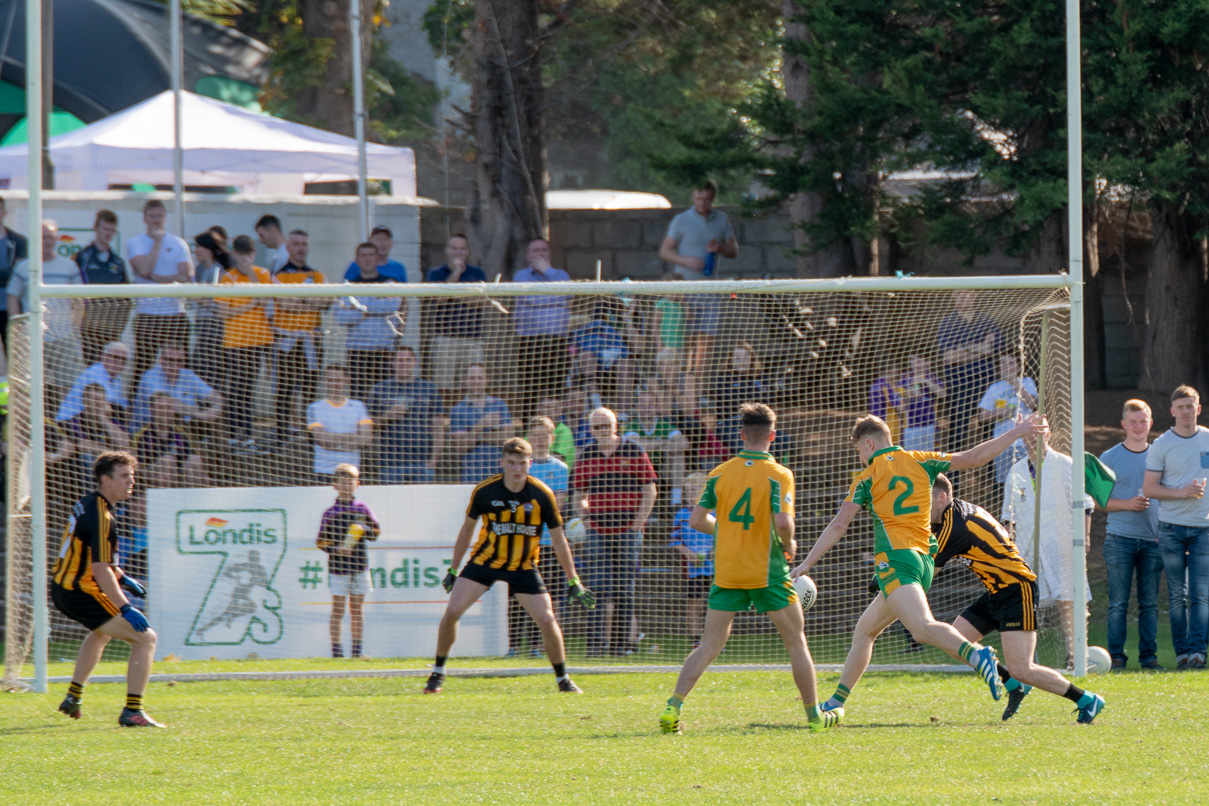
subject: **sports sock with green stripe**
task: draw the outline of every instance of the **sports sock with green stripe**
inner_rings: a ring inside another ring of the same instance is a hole
[[[973,665],[971,658],[976,650],[974,645],[968,641],[964,641],[959,649],[958,654],[961,660],[972,665]]]
[[[822,713],[817,703],[815,704],[811,704],[806,706],[807,717],[809,722],[817,722],[822,720]]]
[[[850,688],[842,684],[839,684],[831,699],[836,701],[839,705],[843,705],[848,697],[850,696],[851,692]]]
[[[683,704],[683,700],[675,696],[673,696],[667,701],[667,705],[671,706],[678,711],[680,710]]]

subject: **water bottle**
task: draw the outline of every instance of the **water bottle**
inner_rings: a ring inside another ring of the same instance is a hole
[[[708,252],[704,262],[703,273],[705,277],[711,277],[714,272],[716,261],[717,253],[713,252]]]

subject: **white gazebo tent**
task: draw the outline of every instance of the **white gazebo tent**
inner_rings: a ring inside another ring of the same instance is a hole
[[[181,129],[185,186],[232,186],[247,194],[302,195],[304,183],[355,180],[359,171],[356,139],[264,115],[196,94],[182,92]],[[171,185],[173,181],[173,94],[168,90],[83,128],[49,140],[57,190],[106,190],[113,186],[139,183]],[[391,181],[391,196],[416,196],[415,154],[410,148],[367,144],[368,178]],[[0,187],[27,188],[27,146],[16,145],[0,148]]]

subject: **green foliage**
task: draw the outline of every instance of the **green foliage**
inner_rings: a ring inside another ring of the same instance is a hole
[[[246,0],[196,0],[202,3],[237,3],[245,11],[236,21],[244,32],[261,39],[272,48],[270,77],[263,89],[262,104],[270,114],[310,124],[315,122],[299,114],[294,101],[301,92],[321,86],[329,62],[341,46],[331,38],[313,36],[304,30],[299,5],[305,0],[263,0],[254,12]],[[389,144],[413,144],[431,139],[434,110],[440,99],[438,91],[433,84],[411,73],[390,56],[386,46],[377,35],[383,23],[381,13],[376,13],[372,18],[376,33],[371,45],[369,66],[365,76],[366,107],[369,113],[370,137]]]
[[[461,50],[474,17],[475,9],[474,0],[432,0],[422,17],[422,26],[426,33],[432,49],[439,54],[455,54]]]
[[[1187,220],[1189,238],[1204,238],[1209,220],[1209,153],[1209,71],[1205,60],[1209,50],[1209,6],[1194,0],[1181,0],[1160,4],[1131,0],[1109,3],[1104,0],[1089,8],[1085,31],[1087,101],[1085,129],[1089,150],[1100,157],[1099,171],[1110,184],[1133,188],[1158,209],[1176,211]]]
[[[370,66],[366,76],[367,104],[370,110],[370,124],[376,137],[385,143],[407,145],[429,140],[433,137],[434,111],[440,101],[440,93],[434,84],[412,73],[390,56],[384,42],[375,38],[371,54]]]
[[[252,0],[182,0],[181,6],[184,13],[202,18],[223,25],[234,25],[237,17],[250,11],[253,7]],[[168,0],[155,0],[163,5],[168,5]]]
[[[1105,695],[1109,706],[1091,726],[1076,725],[1069,701],[1035,690],[1012,722],[1001,723],[997,706],[972,674],[871,674],[849,697],[846,724],[818,736],[810,733],[788,671],[708,672],[683,706],[683,736],[659,735],[655,719],[675,682],[673,673],[579,676],[584,696],[559,695],[548,671],[538,676],[514,678],[449,678],[443,695],[421,695],[422,679],[341,679],[266,682],[152,683],[145,698],[149,713],[171,726],[163,731],[118,730],[115,722],[125,694],[120,684],[89,684],[81,721],[68,720],[53,711],[67,685],[52,683],[53,695],[9,695],[0,711],[0,731],[10,749],[0,781],[0,801],[28,805],[94,802],[226,806],[230,804],[537,803],[855,803],[1157,803],[1180,802],[1209,785],[1202,754],[1171,749],[1198,746],[1209,711],[1209,676],[1194,674],[1122,674],[1075,681]],[[819,690],[828,695],[838,681],[836,673],[820,673]],[[382,668],[381,664],[345,662],[342,669]],[[803,759],[815,760],[813,772],[803,774]]]
[[[542,14],[545,35],[541,41],[548,141],[602,140],[608,186],[683,195],[682,172],[674,168],[652,174],[652,163],[667,160],[663,149],[679,147],[666,139],[664,124],[675,121],[678,127],[708,139],[761,80],[771,80],[778,60],[779,3],[774,0],[591,0],[571,5],[566,15]],[[431,44],[438,53],[447,51],[464,72],[474,68],[469,59],[460,58],[474,14],[474,0],[433,0],[423,20]],[[697,169],[720,181],[722,200],[735,200],[748,183],[749,175],[713,158]]]
[[[269,114],[309,124],[313,121],[298,118],[294,101],[300,92],[321,86],[327,63],[334,55],[337,44],[331,37],[311,37],[304,29],[298,6],[298,0],[281,0],[281,2],[267,2],[261,8],[256,33],[274,50],[270,59],[271,74],[264,88],[261,104]]]

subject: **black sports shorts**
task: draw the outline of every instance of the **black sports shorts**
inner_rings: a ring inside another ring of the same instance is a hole
[[[459,576],[484,585],[490,588],[495,582],[502,582],[508,585],[510,594],[520,594],[539,595],[548,592],[539,572],[535,569],[510,571],[503,569],[495,569],[482,565],[471,563],[465,566]]]
[[[107,610],[97,598],[86,592],[75,590],[68,590],[52,583],[52,601],[61,612],[90,630],[95,630],[116,616]]]
[[[1009,585],[994,593],[986,592],[960,615],[977,630],[984,635],[996,630],[1001,632],[1018,631],[1036,631],[1036,598],[1037,586],[1033,580]]]

